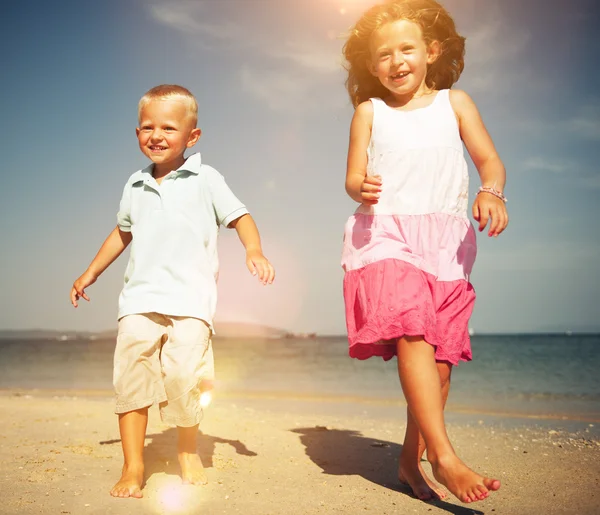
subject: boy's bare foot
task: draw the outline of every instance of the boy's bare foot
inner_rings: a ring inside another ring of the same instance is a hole
[[[143,463],[140,465],[123,466],[122,475],[119,481],[115,485],[110,492],[111,495],[115,497],[128,498],[128,497],[139,498],[143,497],[141,486],[143,481],[144,471]]]
[[[431,459],[433,471],[435,478],[443,484],[461,501],[467,503],[482,500],[488,497],[490,491],[495,491],[499,489],[501,485],[499,480],[494,479],[481,476],[470,469],[455,455],[451,455],[444,457],[439,457],[435,462]]]
[[[178,457],[181,468],[183,484],[203,485],[208,483],[200,457],[195,453],[179,452]]]
[[[429,500],[444,499],[448,496],[445,489],[433,481],[427,476],[420,463],[415,466],[414,463],[408,463],[408,460],[404,460],[401,454],[398,474],[400,482],[410,487],[417,498],[425,501]]]

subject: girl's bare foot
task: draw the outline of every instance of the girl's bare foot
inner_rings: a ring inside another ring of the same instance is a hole
[[[412,490],[414,495],[419,499],[424,501],[431,500],[444,499],[448,496],[445,489],[433,481],[427,476],[420,463],[416,465],[403,459],[401,454],[399,469],[399,481],[404,484],[409,486]]]
[[[208,483],[200,457],[195,453],[179,452],[178,457],[181,468],[183,484],[190,484],[197,485],[206,484]]]
[[[434,477],[447,487],[449,491],[455,495],[462,502],[468,503],[484,499],[488,497],[490,491],[495,491],[499,489],[501,485],[499,480],[485,477],[478,474],[470,469],[455,455],[450,455],[443,457],[438,457],[435,461],[431,459]]]
[[[110,492],[111,496],[125,498],[131,497],[136,498],[142,498],[143,496],[141,488],[143,480],[144,472],[143,464],[137,464],[135,465],[123,465],[122,475],[119,481],[115,485]]]

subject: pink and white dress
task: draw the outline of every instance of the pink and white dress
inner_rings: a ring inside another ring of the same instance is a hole
[[[350,357],[361,359],[377,356],[389,361],[396,353],[396,340],[404,335],[423,335],[425,340],[436,348],[436,360],[458,364],[459,360],[469,361],[472,357],[468,329],[468,322],[475,302],[475,293],[468,279],[476,256],[476,234],[467,216],[468,200],[468,172],[457,122],[449,97],[449,90],[440,90],[429,106],[411,111],[394,110],[379,98],[371,99],[374,112],[371,138],[368,150],[368,174],[382,176],[382,190],[378,204],[372,206],[360,205],[345,225],[342,265],[344,270],[344,295]]]

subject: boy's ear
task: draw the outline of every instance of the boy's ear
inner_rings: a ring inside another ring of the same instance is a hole
[[[137,126],[135,130],[136,134],[136,137],[139,136],[140,130],[139,126],[138,128]]]
[[[187,147],[190,148],[195,145],[198,141],[200,137],[202,132],[200,128],[194,128],[190,133],[189,139],[188,140]]]
[[[427,64],[432,64],[438,59],[441,54],[441,45],[439,41],[435,40],[428,45],[427,52]]]

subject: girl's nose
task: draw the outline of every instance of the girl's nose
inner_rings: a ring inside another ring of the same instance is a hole
[[[402,52],[394,52],[392,56],[392,63],[395,65],[401,65],[404,61],[404,57]]]

